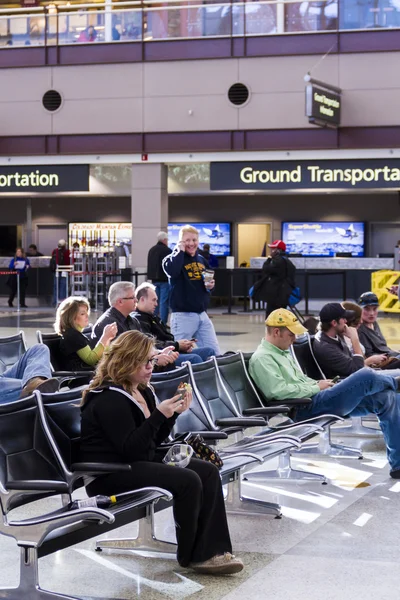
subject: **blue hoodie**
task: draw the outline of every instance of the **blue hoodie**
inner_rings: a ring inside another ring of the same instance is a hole
[[[164,272],[168,275],[171,288],[170,302],[172,312],[191,312],[200,313],[206,311],[208,306],[210,295],[204,284],[202,273],[206,268],[206,262],[204,258],[196,252],[194,257],[176,247],[173,252],[164,258],[162,264]]]

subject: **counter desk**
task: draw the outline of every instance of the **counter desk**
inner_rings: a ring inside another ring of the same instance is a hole
[[[296,284],[300,287],[302,296],[305,301],[305,312],[308,313],[309,299],[328,299],[340,301],[347,299],[357,299],[362,293],[371,289],[371,273],[378,270],[394,270],[394,258],[322,258],[313,258],[293,257],[291,259],[297,270],[296,277]],[[220,269],[216,270],[216,286],[212,296],[220,296],[229,297],[229,291],[232,297],[245,297],[245,310],[247,310],[246,298],[250,288],[259,277],[261,273],[261,269],[266,259],[264,256],[251,258],[250,268]]]

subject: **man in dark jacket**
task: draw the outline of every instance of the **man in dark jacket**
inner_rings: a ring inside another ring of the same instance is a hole
[[[164,345],[174,346],[174,351],[179,352],[179,356],[174,363],[178,366],[187,361],[193,364],[203,362],[216,354],[211,347],[196,347],[195,341],[184,339],[176,341],[168,327],[159,317],[154,314],[157,303],[157,296],[154,285],[149,282],[144,282],[136,288],[137,309],[132,315],[140,324],[142,332],[149,334],[155,337],[157,341]]]
[[[117,327],[117,337],[126,331],[135,330],[142,331],[140,322],[136,318],[131,316],[136,307],[135,287],[133,283],[120,281],[111,285],[108,294],[108,299],[110,306],[98,319],[93,327],[92,334],[92,339],[96,340],[100,339],[107,324],[116,323]],[[159,351],[157,359],[157,368],[154,370],[164,370],[164,367],[174,368],[174,362],[178,356],[171,344]]]
[[[347,310],[339,303],[328,303],[321,308],[320,315],[320,331],[316,334],[313,347],[316,359],[326,377],[331,378],[337,376],[346,377],[366,366],[379,367],[384,358],[384,355],[374,355],[364,358],[363,349],[359,339],[357,329],[347,325],[347,321],[354,321],[355,311]],[[349,338],[350,344],[346,343],[345,338]]]
[[[162,260],[171,253],[171,251],[168,246],[168,234],[162,231],[157,234],[158,243],[150,249],[148,253],[147,272],[147,277],[155,286],[158,299],[158,305],[155,314],[161,317],[161,320],[166,324],[168,320],[170,288],[167,275],[165,273],[162,267]]]
[[[263,301],[267,302],[266,319],[272,311],[278,309],[287,307],[290,294],[295,286],[295,278],[296,268],[285,254],[286,250],[286,244],[281,240],[276,240],[267,246],[271,249],[271,256],[267,258],[262,268],[262,277],[254,286],[254,290],[253,297],[255,301]]]

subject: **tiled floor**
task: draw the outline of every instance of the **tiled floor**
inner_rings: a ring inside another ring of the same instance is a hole
[[[287,600],[340,600],[360,597],[364,600],[398,600],[398,541],[400,537],[400,484],[389,478],[383,441],[379,438],[370,438],[364,441],[342,436],[340,440],[348,445],[363,446],[364,460],[337,460],[300,455],[292,461],[296,467],[325,474],[331,480],[327,486],[316,483],[260,482],[243,484],[245,494],[280,503],[283,508],[283,518],[230,516],[229,521],[235,552],[243,558],[247,569],[237,576],[214,578],[196,575],[182,568],[171,558],[138,557],[130,553],[94,553],[94,540],[39,560],[41,586],[61,593],[100,600],[142,598],[149,600],[175,599],[224,600],[260,599]],[[263,319],[261,314],[222,315],[218,312],[212,315],[223,351],[230,349],[254,350],[263,334]],[[7,335],[22,329],[26,332],[29,345],[35,342],[35,329],[50,331],[54,315],[47,310],[34,309],[17,313],[5,310],[0,313],[0,335]],[[16,585],[18,580],[18,551],[13,540],[0,536],[0,587]],[[381,325],[390,346],[400,349],[400,329],[398,316],[381,319]],[[159,537],[173,539],[172,517],[165,511],[157,516]],[[49,509],[59,507],[59,497],[42,502]],[[127,536],[132,535],[137,529],[135,524],[117,532]],[[26,508],[17,510],[26,515]]]

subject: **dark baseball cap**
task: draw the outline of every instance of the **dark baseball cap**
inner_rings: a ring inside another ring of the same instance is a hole
[[[374,293],[369,291],[362,294],[358,300],[358,304],[360,307],[371,306],[379,306],[379,301],[377,295]]]
[[[334,320],[338,321],[339,319],[344,318],[348,320],[353,320],[355,316],[355,311],[349,310],[344,309],[340,303],[326,303],[322,308],[319,314],[320,321],[325,323],[329,323]]]

